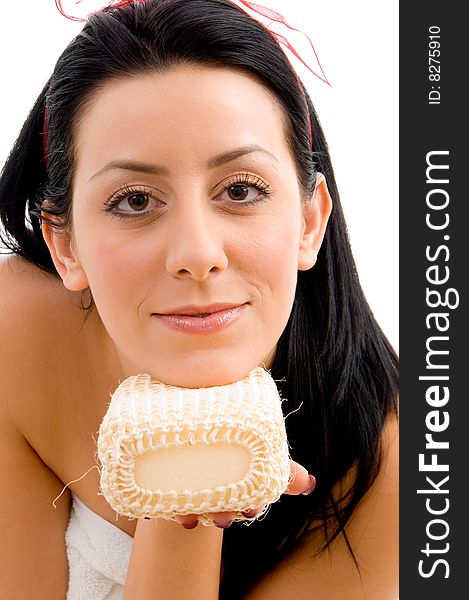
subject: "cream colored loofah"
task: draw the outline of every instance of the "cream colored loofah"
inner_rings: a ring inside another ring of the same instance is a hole
[[[237,512],[236,521],[247,520],[240,512],[269,505],[278,500],[288,486],[290,469],[289,454],[281,402],[275,383],[268,372],[257,367],[246,378],[229,385],[195,389],[181,388],[160,383],[147,374],[132,376],[121,383],[112,396],[109,408],[100,426],[98,442],[98,455],[102,466],[101,487],[105,498],[117,513],[132,517],[155,517],[173,520],[176,515],[197,514],[202,525],[213,524],[207,513],[226,511]]]

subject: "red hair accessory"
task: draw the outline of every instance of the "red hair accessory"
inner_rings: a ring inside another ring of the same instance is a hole
[[[63,7],[63,0],[55,0],[56,7],[62,15],[68,19],[77,22],[86,22],[88,16],[105,8],[113,7],[120,8],[131,4],[134,2],[143,4],[146,0],[109,0],[103,4],[103,0],[85,1],[85,4],[88,4],[88,11],[85,17],[72,15],[65,11]],[[74,0],[75,5],[83,4],[83,0]],[[92,4],[94,8],[90,8]]]
[[[323,70],[313,44],[311,40],[307,34],[289,24],[281,14],[271,9],[246,0],[236,0],[246,7],[269,20],[270,24],[264,24],[274,38],[285,47],[313,74],[322,81],[328,85],[330,84]],[[313,69],[309,65],[301,56],[285,36],[269,28],[272,22],[276,22],[290,30],[303,34],[308,40],[321,73],[321,76]],[[230,1],[235,2],[235,0]]]

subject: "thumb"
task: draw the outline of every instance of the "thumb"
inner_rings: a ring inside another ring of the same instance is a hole
[[[316,480],[314,476],[309,474],[305,468],[295,461],[291,460],[290,463],[290,474],[289,483],[285,493],[292,495],[297,495],[302,494],[306,495],[310,493],[314,490],[316,484]]]

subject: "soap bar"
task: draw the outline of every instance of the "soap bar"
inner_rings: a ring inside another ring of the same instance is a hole
[[[236,521],[248,520],[241,513],[250,509],[265,507],[277,501],[287,488],[290,474],[290,459],[281,402],[275,382],[266,370],[258,367],[243,379],[229,385],[192,389],[167,385],[154,379],[148,373],[130,376],[120,384],[112,396],[108,410],[100,426],[98,441],[98,457],[101,464],[101,490],[107,501],[117,513],[131,517],[145,517],[175,520],[176,515],[197,514],[202,525],[213,525],[209,513],[231,511],[236,513]]]

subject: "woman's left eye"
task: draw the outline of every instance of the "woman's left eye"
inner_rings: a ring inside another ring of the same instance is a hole
[[[226,194],[228,201],[244,205],[256,204],[254,203],[265,201],[270,193],[268,186],[257,178],[252,178],[248,176],[243,176],[243,177],[227,184],[224,190],[218,197],[222,197]]]

